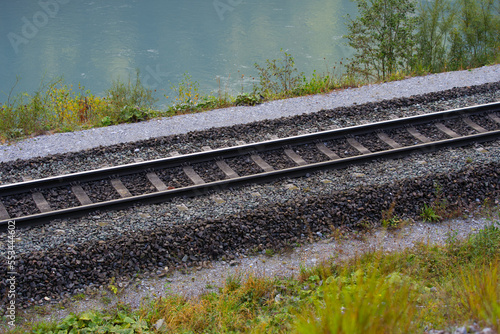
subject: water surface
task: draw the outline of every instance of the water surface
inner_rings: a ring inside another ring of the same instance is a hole
[[[116,79],[127,80],[139,68],[144,84],[157,90],[158,98],[165,94],[171,95],[170,86],[181,81],[184,73],[188,73],[199,83],[202,92],[216,92],[219,86],[233,93],[249,88],[256,73],[254,63],[264,64],[265,60],[280,57],[280,48],[294,55],[298,69],[310,75],[314,69],[321,73],[351,53],[341,36],[346,33],[344,15],[356,15],[355,4],[347,0],[162,0],[105,0],[101,1],[53,0],[18,0],[0,2],[0,101],[4,101],[18,75],[21,79],[15,90],[31,92],[38,88],[43,77],[47,80],[62,75],[66,83],[76,85],[80,83],[100,96]]]

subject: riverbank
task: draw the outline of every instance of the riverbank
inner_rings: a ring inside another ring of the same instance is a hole
[[[440,73],[421,77],[415,77],[404,80],[363,86],[358,88],[343,89],[329,93],[268,102],[255,106],[234,107],[178,116],[155,119],[149,121],[131,124],[123,124],[75,132],[59,133],[35,137],[11,144],[0,144],[0,162],[12,161],[18,159],[27,159],[90,149],[102,146],[107,146],[180,134],[217,127],[228,126],[297,115],[365,103],[386,100],[398,97],[406,97],[459,87],[465,87],[500,81],[500,65],[493,65],[470,70]]]
[[[498,143],[489,143],[481,146],[452,149],[423,156],[415,156],[402,160],[387,161],[351,168],[347,170],[326,172],[303,179],[286,180],[269,185],[262,185],[240,190],[233,190],[218,194],[218,198],[208,197],[136,208],[131,212],[119,212],[108,215],[97,215],[78,220],[59,222],[46,229],[39,228],[24,232],[17,246],[20,254],[41,247],[42,250],[57,244],[67,248],[69,242],[85,242],[81,239],[96,239],[96,245],[102,244],[97,240],[109,238],[108,244],[112,243],[114,238],[128,232],[135,233],[157,226],[163,226],[174,223],[182,225],[205,219],[216,219],[222,223],[233,218],[246,224],[252,223],[252,213],[259,212],[266,213],[266,223],[276,222],[277,216],[273,209],[280,209],[280,203],[289,202],[293,208],[298,203],[313,207],[314,199],[331,197],[334,193],[347,191],[352,188],[360,189],[359,197],[353,197],[354,207],[346,206],[345,217],[356,221],[369,213],[379,216],[380,212],[388,208],[376,204],[370,205],[368,211],[365,201],[358,202],[368,190],[378,186],[370,197],[382,196],[389,199],[398,191],[395,182],[413,180],[423,177],[432,181],[441,173],[443,192],[450,196],[450,203],[460,197],[460,190],[448,193],[447,185],[456,190],[445,175],[462,170],[475,188],[467,197],[469,201],[482,203],[482,183],[470,181],[476,173],[484,172],[486,164],[498,164]],[[342,126],[358,124],[382,118],[397,117],[472,104],[485,103],[498,100],[498,85],[490,85],[491,89],[474,93],[474,87],[455,91],[457,96],[450,97],[450,92],[440,92],[416,99],[421,102],[402,107],[404,100],[385,101],[384,103],[345,108],[334,113],[319,112],[278,122],[271,127],[272,122],[252,123],[223,130],[203,132],[169,137],[173,141],[163,143],[158,139],[158,147],[150,146],[151,150],[176,149],[180,151],[195,150],[209,142],[217,146],[228,144],[254,131],[256,140],[264,128],[270,131],[263,136],[276,133],[287,136],[289,132],[310,131],[317,127],[325,128],[336,124]],[[201,270],[199,276],[184,275],[182,270],[175,272],[160,272],[161,277],[157,286],[149,286],[147,280],[138,282],[116,281],[97,289],[105,294],[95,296],[95,306],[109,309],[111,302],[119,301],[115,293],[127,284],[133,290],[137,288],[153,298],[155,294],[184,289],[187,295],[196,280],[201,282],[200,293],[218,290],[209,286],[217,286],[217,282],[204,281],[203,276],[210,277],[208,271]],[[131,159],[136,153],[133,146],[123,145],[123,150],[101,147],[103,159],[91,151],[72,154],[50,156],[42,162],[35,159],[25,162],[19,161],[17,174],[30,175],[47,172],[45,167],[66,168],[82,163],[103,164],[105,158],[118,159]],[[457,239],[479,231],[490,220],[480,220],[469,217],[465,222],[449,221],[445,225],[425,224],[408,220],[408,226],[414,224],[417,228],[410,236],[408,246],[412,245],[411,238],[427,242],[421,235],[427,231],[429,236],[441,236],[438,243]],[[259,268],[252,273],[267,273],[263,265],[276,256],[279,266],[287,268],[281,257],[273,255],[273,249],[264,249],[261,257],[236,256],[219,263],[213,262],[215,277],[219,277],[221,270],[251,273],[253,268]],[[329,250],[323,249],[321,254],[307,253],[314,245],[291,249],[300,260],[293,265],[301,275],[301,266],[320,261],[333,253],[338,254],[348,242],[341,238],[341,243]],[[89,303],[79,309],[77,300],[91,298],[95,292],[90,291],[75,295],[64,304],[55,304],[55,308],[62,307],[76,311],[90,309]],[[316,274],[312,273],[297,281],[294,287],[317,284]],[[409,191],[407,201],[395,210],[402,210],[416,199],[406,185],[400,187]],[[279,294],[283,297],[283,293],[270,290],[270,298],[259,302],[259,310],[266,305]],[[323,239],[318,245],[339,241],[334,234],[327,237],[322,233],[321,237],[314,231],[315,235]],[[420,199],[430,197],[435,190],[432,182],[423,183],[428,184]],[[397,233],[388,245],[405,244],[404,235]],[[277,303],[273,311],[269,319],[284,312],[286,305]],[[349,234],[352,240],[368,240],[370,233]],[[384,230],[380,230],[378,239],[372,239],[374,244],[385,242]],[[66,313],[58,311],[51,314],[51,319],[61,319]],[[271,276],[280,276],[279,267],[275,267],[276,271],[271,268],[267,272]],[[136,306],[143,300],[139,294],[130,304]],[[353,252],[358,248],[370,250],[369,244],[353,246]],[[287,284],[285,279],[272,284],[272,288]],[[229,283],[233,282],[231,274],[220,277],[222,284],[229,276]],[[140,142],[134,145],[141,153],[146,150]],[[47,310],[35,306],[31,308],[35,313]],[[132,318],[141,316],[127,310],[126,314]],[[124,291],[120,291],[120,297],[133,296]],[[433,226],[450,227],[439,232]],[[161,319],[151,320],[148,325],[156,325]],[[188,211],[178,209],[177,205],[183,205]],[[7,180],[8,176],[4,171],[2,181]],[[54,232],[67,229],[63,235]],[[317,290],[306,289],[311,295]],[[363,207],[365,211],[358,211],[358,206]],[[302,299],[301,295],[290,295]],[[487,179],[478,177],[481,182]],[[224,284],[218,286],[224,289]]]

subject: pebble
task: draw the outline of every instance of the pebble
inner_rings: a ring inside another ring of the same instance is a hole
[[[214,201],[218,204],[222,204],[226,202],[225,200],[218,196],[216,196],[215,198],[214,196]]]
[[[380,161],[343,170],[332,170],[313,174],[308,178],[288,180],[237,189],[224,189],[216,194],[226,205],[215,206],[211,195],[190,199],[176,199],[162,204],[137,207],[115,212],[108,212],[52,223],[51,230],[40,227],[18,232],[22,236],[16,245],[20,268],[30,268],[32,275],[23,275],[18,282],[22,301],[29,304],[58,299],[61,293],[75,293],[90,286],[105,286],[112,277],[126,277],[139,272],[155,272],[166,265],[173,270],[190,266],[195,267],[225,256],[232,261],[235,252],[243,254],[255,248],[278,250],[282,245],[306,240],[312,236],[318,238],[330,234],[332,225],[342,224],[348,228],[363,227],[367,216],[373,225],[379,220],[381,211],[397,199],[397,212],[400,217],[417,217],[419,205],[427,202],[434,192],[436,179],[450,200],[458,198],[483,201],[488,196],[498,201],[500,152],[499,142],[483,144],[489,154],[481,153],[472,147],[446,150],[429,154],[421,165],[422,157],[417,155],[400,160]],[[180,152],[187,153],[210,142],[213,147],[232,145],[234,140],[255,126],[254,134],[272,127],[280,138],[308,128],[322,129],[331,126],[333,121],[342,127],[357,124],[369,114],[373,121],[394,114],[402,116],[486,102],[500,98],[497,88],[477,94],[459,95],[460,89],[424,98],[417,106],[400,100],[318,113],[316,123],[309,115],[299,116],[293,120],[282,119],[254,124],[247,129],[245,125],[170,138],[170,142],[124,144],[114,148],[100,148],[93,152],[76,153],[65,156],[3,164],[0,170],[0,182],[7,182],[22,175],[49,176],[61,169],[74,168],[72,172],[103,165],[106,161],[129,162],[133,145],[141,145],[140,158],[149,159],[157,155],[166,155],[164,150],[175,148]],[[289,188],[310,189],[306,192],[282,191]],[[2,248],[0,265],[4,266],[5,252]],[[63,229],[64,234],[50,232]],[[247,142],[252,142],[251,137],[244,137]],[[370,113],[377,106],[378,113]],[[44,285],[38,285],[43,281],[49,281]],[[95,229],[96,224],[104,228]],[[186,215],[188,208],[192,214]]]
[[[188,211],[188,207],[184,204],[178,204],[180,205],[176,205],[176,208],[180,211]]]
[[[154,325],[157,331],[161,331],[160,330],[162,327],[165,321],[162,317],[161,319],[158,320]]]

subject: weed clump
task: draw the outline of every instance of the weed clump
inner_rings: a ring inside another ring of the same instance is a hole
[[[48,82],[42,81],[37,91],[31,95],[27,93],[22,93],[15,96],[8,96],[7,102],[0,106],[0,137],[3,141],[14,140],[28,136],[59,132],[66,132],[91,128],[97,126],[107,126],[120,123],[142,121],[159,115],[151,109],[157,100],[154,96],[154,92],[144,87],[139,78],[139,71],[133,84],[130,79],[127,84],[119,81],[115,81],[104,97],[95,96],[83,86],[79,85],[77,91],[70,85],[65,84],[63,78],[56,78]]]

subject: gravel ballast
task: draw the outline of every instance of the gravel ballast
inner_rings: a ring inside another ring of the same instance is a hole
[[[18,258],[18,300],[25,307],[57,300],[85,290],[90,286],[103,287],[113,277],[131,277],[139,272],[144,276],[156,275],[161,268],[205,267],[211,261],[223,258],[233,260],[243,255],[268,249],[278,249],[296,244],[326,238],[333,228],[357,229],[378,226],[382,213],[395,201],[398,217],[418,219],[421,207],[437,199],[444,200],[453,208],[469,210],[487,201],[498,204],[500,197],[500,147],[498,141],[463,148],[449,149],[425,155],[416,154],[401,160],[381,161],[341,170],[327,171],[300,178],[236,189],[223,189],[215,194],[192,199],[176,199],[166,203],[113,212],[98,212],[82,218],[57,221],[49,225],[16,232],[16,251]],[[471,71],[454,72],[459,78],[470,73],[483,74],[488,68],[493,72],[485,77],[499,75],[496,83],[458,88],[422,95],[354,106],[357,93],[353,95],[351,105],[297,116],[175,135],[142,141],[18,161],[12,154],[1,164],[0,183],[19,181],[24,175],[36,178],[124,163],[167,156],[174,150],[183,153],[198,151],[204,146],[218,147],[234,145],[239,139],[248,142],[264,140],[276,135],[280,137],[442,110],[492,102],[500,100],[500,67],[494,66]],[[451,80],[453,73],[366,87],[378,92],[420,80]],[[5,232],[1,237],[0,265],[6,267]],[[469,77],[470,81],[463,80],[461,87],[475,81]],[[6,285],[0,285],[0,293],[5,293]],[[35,139],[15,145],[27,145]],[[43,142],[48,137],[39,137],[38,142]],[[358,90],[345,90],[345,94]],[[434,87],[440,89],[441,82]],[[68,143],[66,149],[73,150]]]
[[[138,124],[127,124],[70,133],[63,133],[47,136],[36,137],[13,145],[0,145],[0,162],[12,161],[18,159],[28,159],[39,156],[46,156],[61,153],[76,152],[101,146],[108,146],[121,143],[132,142],[153,138],[209,129],[213,127],[229,126],[282,117],[292,116],[324,110],[397,98],[419,95],[461,87],[473,86],[500,81],[500,65],[493,65],[471,70],[444,73],[412,78],[405,80],[336,91],[328,94],[308,96],[269,102],[253,107],[234,107],[209,111],[199,114],[179,116],[154,120]]]

